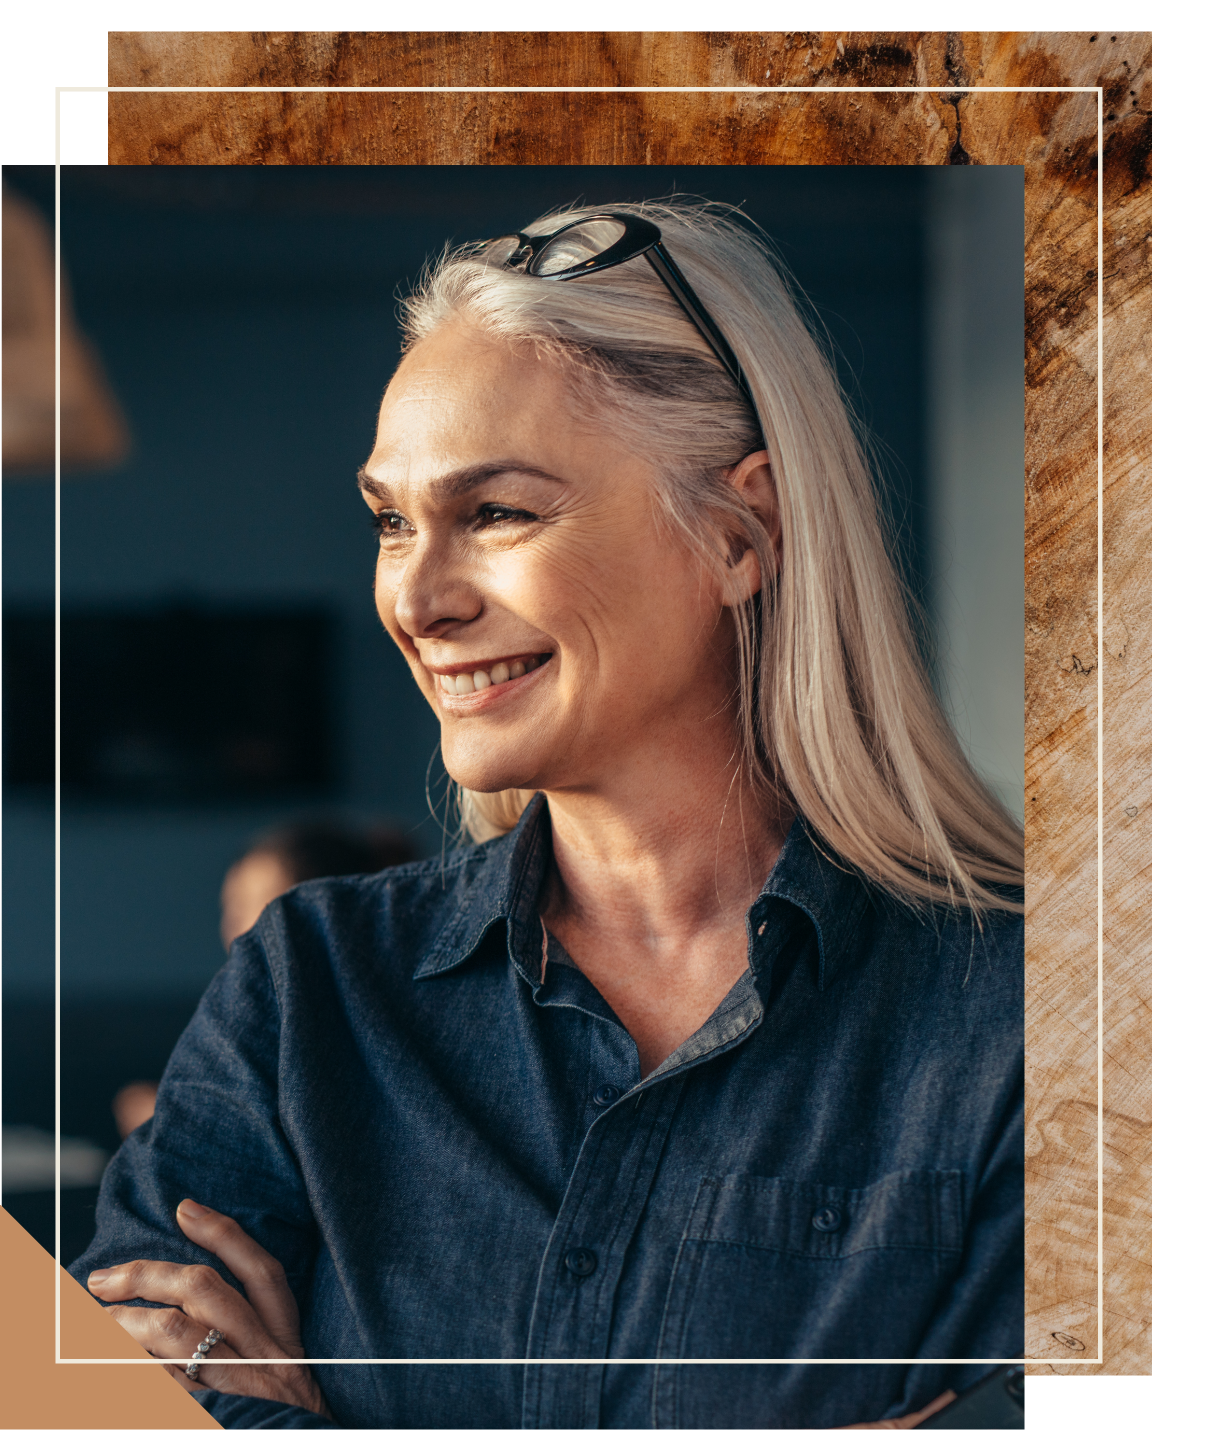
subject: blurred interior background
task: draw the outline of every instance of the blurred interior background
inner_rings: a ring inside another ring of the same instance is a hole
[[[221,963],[217,891],[258,830],[304,814],[400,825],[421,855],[438,852],[443,835],[426,802],[440,790],[437,725],[375,617],[371,597],[374,544],[353,474],[371,448],[376,406],[398,358],[395,299],[441,245],[507,231],[571,199],[618,202],[679,190],[739,204],[772,236],[815,305],[852,404],[873,435],[900,564],[917,600],[935,680],[975,763],[1021,817],[1023,677],[1023,180],[1020,168],[80,168],[61,171],[61,258],[70,280],[71,340],[64,339],[63,479],[61,485],[61,973],[64,1262],[87,1244],[99,1171],[118,1142],[111,1101],[123,1084],[157,1077],[197,998]],[[47,359],[29,333],[45,330],[45,223],[53,224],[53,169],[5,169],[5,253],[3,1117],[6,1129],[4,1205],[53,1247],[53,1194],[46,1185],[47,1134],[54,1125],[54,487],[34,378]]]

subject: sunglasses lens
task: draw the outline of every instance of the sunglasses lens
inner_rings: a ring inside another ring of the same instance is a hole
[[[490,241],[484,245],[481,251],[481,258],[490,266],[503,267],[518,252],[521,246],[520,240],[517,235],[511,234]]]
[[[531,266],[531,272],[538,276],[547,276],[556,274],[599,255],[616,244],[625,232],[625,224],[614,220],[599,218],[585,221],[568,230],[542,251]]]

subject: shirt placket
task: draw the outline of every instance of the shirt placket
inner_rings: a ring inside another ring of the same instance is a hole
[[[522,1425],[557,1430],[598,1425],[604,1364],[548,1364],[561,1360],[597,1361],[606,1356],[615,1301],[627,1251],[647,1201],[681,1094],[685,1078],[673,1077],[646,1090],[632,1093],[600,1115],[586,1134],[543,1258],[530,1325],[527,1355],[535,1363],[526,1365]]]

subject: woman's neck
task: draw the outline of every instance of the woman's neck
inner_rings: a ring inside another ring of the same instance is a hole
[[[605,922],[609,928],[654,944],[667,939],[686,939],[715,922],[744,917],[781,850],[790,820],[774,816],[748,787],[735,784],[725,800],[717,803],[695,788],[663,793],[663,800],[633,802],[625,808],[604,801],[548,796],[553,838],[553,864],[546,887],[546,905],[586,924]]]
[[[548,794],[554,851],[543,897],[543,919],[588,978],[597,986],[637,1042],[643,1075],[648,1073],[705,1021],[747,966],[745,916],[780,852],[790,820],[767,806],[728,763],[705,778],[706,761],[692,768],[669,761],[603,791],[553,791]]]

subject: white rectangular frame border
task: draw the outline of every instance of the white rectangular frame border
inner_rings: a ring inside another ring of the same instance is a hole
[[[1103,274],[1103,88],[1092,86],[495,86],[60,86],[55,88],[55,493],[54,514],[55,620],[55,871],[55,1364],[160,1365],[160,1360],[141,1358],[64,1358],[61,1354],[61,1235],[61,1154],[60,887],[61,733],[59,708],[61,619],[60,560],[61,487],[60,404],[60,181],[61,95],[71,93],[196,93],[257,92],[294,93],[573,93],[596,94],[639,93],[823,93],[830,96],[846,88],[860,92],[959,93],[1093,93],[1097,104],[1097,275]],[[1103,1248],[1103,929],[1104,907],[1103,852],[1103,688],[1102,637],[1104,592],[1103,469],[1103,280],[1098,277],[1096,294],[1097,528],[1096,693],[1097,787],[1097,1355],[1093,1358],[1067,1358],[1059,1364],[1104,1365]],[[945,1361],[901,1358],[823,1359],[766,1359],[602,1358],[556,1359],[448,1357],[338,1360],[309,1358],[299,1360],[248,1358],[248,1364],[485,1365],[567,1364],[665,1365],[688,1364],[709,1365],[1050,1364],[1050,1357]]]

